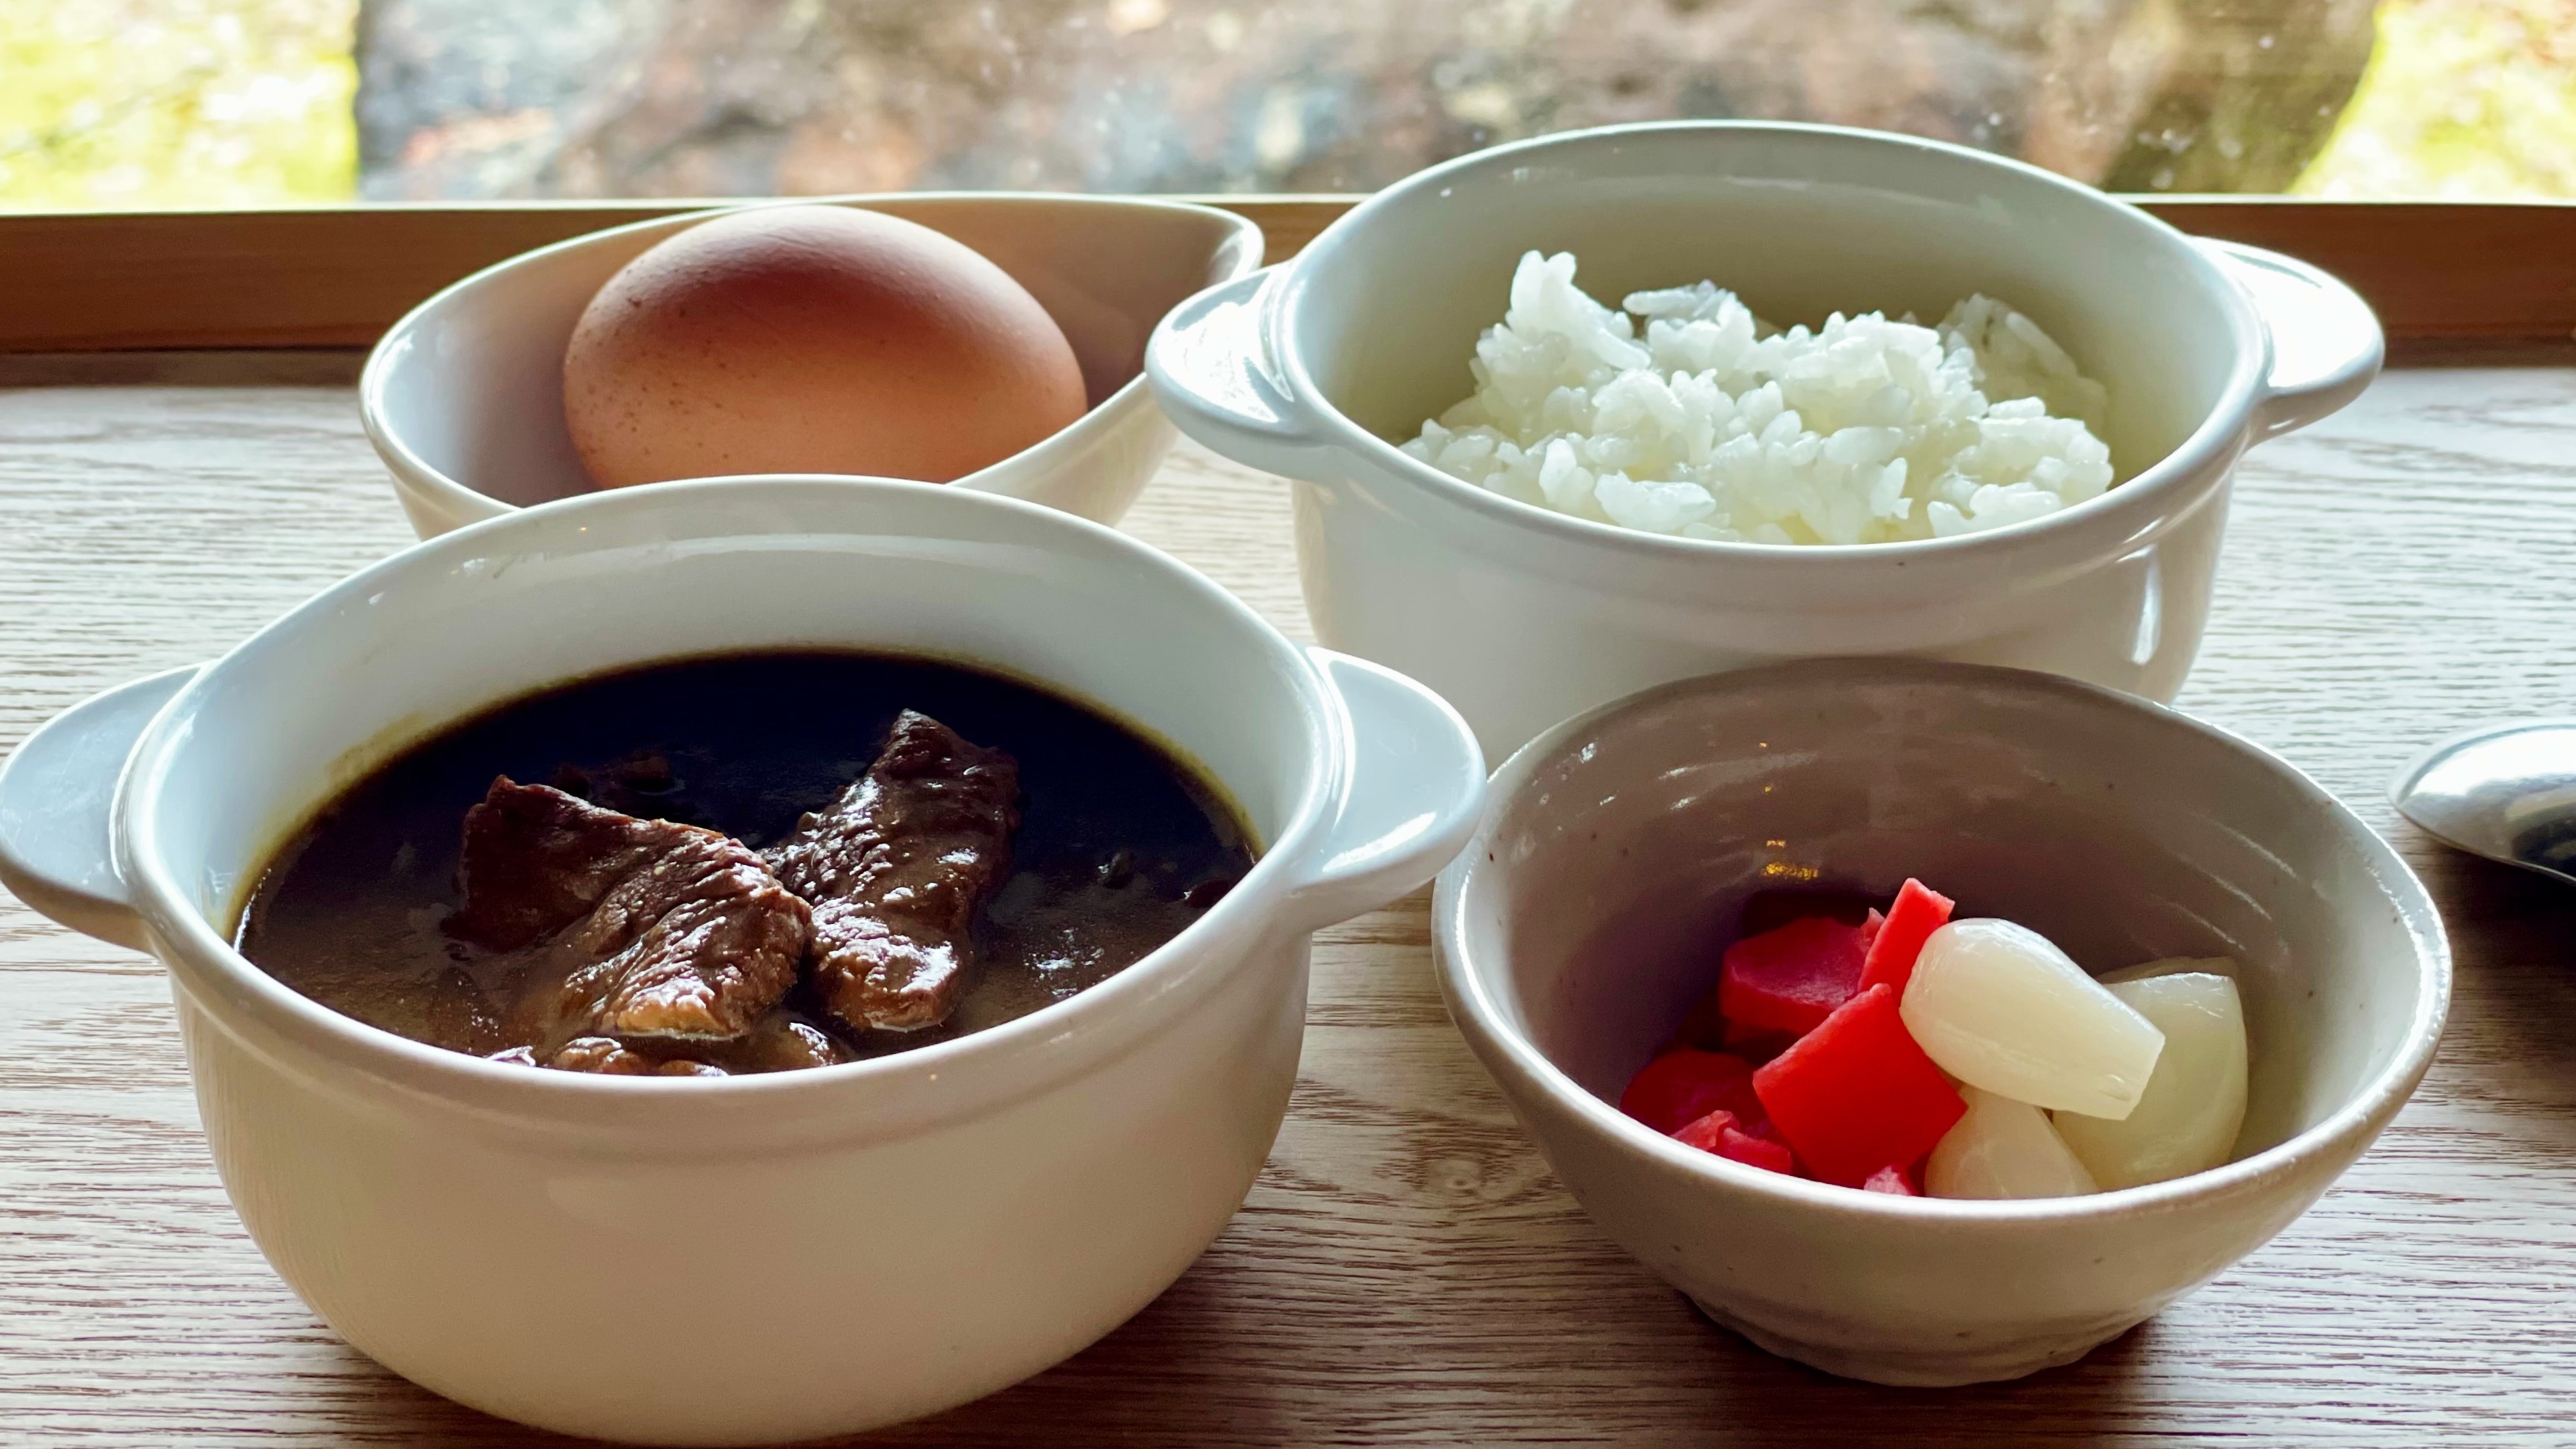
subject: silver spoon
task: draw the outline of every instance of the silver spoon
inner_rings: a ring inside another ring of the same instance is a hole
[[[2464,851],[2576,883],[2576,720],[2532,720],[2474,730],[2434,743],[2399,771],[2390,785],[2390,800],[2404,816],[2434,836]]]

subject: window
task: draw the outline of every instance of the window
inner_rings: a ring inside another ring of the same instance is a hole
[[[0,0],[0,207],[39,209],[284,205],[361,200],[795,194],[916,188],[1025,188],[1211,192],[1368,190],[1432,162],[1500,140],[1610,121],[1696,116],[1795,118],[1894,128],[2003,151],[2118,190],[2498,199],[2576,195],[2576,7],[2563,0],[1320,0],[55,0]]]

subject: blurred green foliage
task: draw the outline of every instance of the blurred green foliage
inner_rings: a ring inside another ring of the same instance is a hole
[[[352,49],[357,0],[0,0],[0,209],[76,209],[276,206],[345,200],[354,194],[357,166]]]
[[[2576,196],[2576,0],[2383,0],[2377,14],[2378,37],[2372,63],[2332,139],[2293,188],[2296,193],[2332,197],[2417,197],[2455,199],[2520,199]]]
[[[275,206],[348,200],[357,190],[352,47],[358,0],[0,0],[0,209]],[[2331,141],[2293,187],[2300,194],[2341,197],[2576,198],[2576,0],[2382,0],[2373,62]],[[1107,0],[1116,15],[1139,0]]]

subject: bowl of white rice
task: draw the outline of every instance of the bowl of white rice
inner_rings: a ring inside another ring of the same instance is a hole
[[[1982,294],[1962,299],[1934,324],[1875,312],[1782,328],[1758,319],[1738,296],[1711,283],[1631,293],[1613,310],[1578,287],[1576,256],[1529,251],[1516,266],[1503,319],[1480,335],[1470,367],[1476,389],[1402,445],[1404,452],[1483,488],[1545,509],[1657,534],[1781,545],[1878,543],[1955,536],[2033,520],[2099,495],[2115,480],[2104,428],[2108,393],[2030,318]]]
[[[1167,317],[1148,349],[1147,376],[1181,429],[1223,454],[1294,480],[1301,579],[1321,639],[1412,674],[1448,696],[1498,759],[1560,719],[1651,685],[1725,668],[1817,655],[1905,654],[2036,668],[2168,701],[2181,684],[2202,634],[2234,463],[2246,446],[2341,408],[2377,375],[2382,336],[2366,305],[2333,277],[2285,256],[2188,237],[2134,207],[2041,170],[1974,151],[1888,134],[1768,123],[1694,122],[1581,131],[1479,153],[1421,173],[1348,212],[1291,262],[1200,294]]]

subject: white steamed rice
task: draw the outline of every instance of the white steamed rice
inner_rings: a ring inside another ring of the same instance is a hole
[[[1873,313],[1778,331],[1714,283],[1632,294],[1613,312],[1575,286],[1576,257],[1529,252],[1517,267],[1504,320],[1481,335],[1471,367],[1477,390],[1402,447],[1456,477],[1530,504],[1652,533],[1775,544],[1849,544],[1947,537],[2030,520],[2098,495],[2114,481],[2108,449],[2096,433],[2106,414],[2106,393],[2031,319],[1982,294],[1960,302],[1934,328]]]

